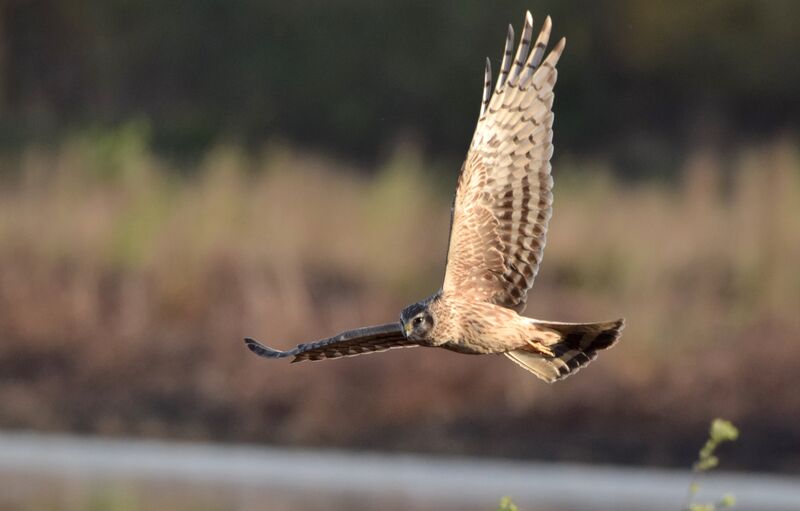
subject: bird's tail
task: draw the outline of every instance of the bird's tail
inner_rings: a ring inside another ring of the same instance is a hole
[[[539,340],[532,342],[530,346],[504,353],[513,361],[545,381],[551,383],[573,374],[596,358],[598,351],[609,348],[617,342],[624,327],[624,319],[614,321],[594,323],[558,323],[533,320],[536,327],[544,333],[544,343]]]

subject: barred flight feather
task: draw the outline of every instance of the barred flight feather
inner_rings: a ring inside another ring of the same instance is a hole
[[[398,323],[390,323],[383,325],[355,329],[341,333],[333,337],[310,343],[299,344],[295,348],[285,351],[276,350],[249,338],[245,339],[248,348],[257,355],[268,358],[279,358],[294,357],[293,363],[308,360],[316,361],[325,359],[359,355],[365,353],[379,352],[394,348],[418,346],[417,343],[406,338],[402,326]]]
[[[490,78],[486,78],[480,118],[460,177],[454,205],[446,272],[443,290],[473,297],[522,312],[541,261],[547,228],[552,212],[552,184],[550,160],[553,152],[553,89],[557,76],[555,67],[565,45],[564,39],[544,58],[552,27],[551,19],[547,17],[531,52],[532,16],[528,12],[513,65],[511,55],[513,30],[509,29],[503,61],[494,94],[486,99]]]

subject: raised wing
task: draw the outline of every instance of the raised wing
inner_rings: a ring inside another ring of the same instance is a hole
[[[509,27],[502,64],[495,91],[491,93],[491,69],[487,58],[485,87],[479,120],[460,176],[454,204],[445,278],[442,291],[504,306],[520,312],[524,309],[528,291],[532,285],[541,261],[552,204],[552,183],[550,159],[552,155],[553,91],[557,76],[556,65],[565,45],[563,37],[543,61],[551,30],[551,21],[548,16],[531,52],[532,16],[528,11],[520,43],[512,66],[513,28]]]
[[[394,348],[418,346],[417,342],[406,339],[401,323],[390,323],[384,325],[361,328],[344,332],[333,337],[310,343],[301,344],[288,351],[280,351],[263,345],[251,338],[245,338],[245,342],[248,348],[257,355],[268,358],[277,358],[294,357],[293,363],[308,360],[312,361],[358,355],[383,351]]]

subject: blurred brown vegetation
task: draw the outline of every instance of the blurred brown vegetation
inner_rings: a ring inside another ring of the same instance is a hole
[[[0,427],[128,435],[481,454],[593,461],[685,465],[711,416],[725,416],[742,427],[742,440],[727,457],[733,465],[798,471],[800,396],[790,381],[800,373],[800,271],[800,152],[791,137],[722,154],[702,150],[690,155],[673,186],[654,180],[625,185],[602,163],[563,156],[555,162],[555,210],[543,267],[529,300],[527,315],[556,320],[600,320],[624,315],[629,321],[621,343],[575,377],[549,387],[500,357],[470,357],[420,348],[317,364],[291,364],[256,359],[240,340],[247,334],[283,347],[355,326],[393,320],[403,306],[435,291],[441,283],[454,176],[407,146],[370,171],[274,142],[256,156],[227,145],[210,151],[192,176],[153,154],[136,124],[101,136],[75,136],[56,149],[32,147],[0,163]]]

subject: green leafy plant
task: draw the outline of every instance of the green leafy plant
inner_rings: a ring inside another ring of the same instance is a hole
[[[498,511],[519,511],[519,509],[513,502],[510,497],[503,497],[500,502],[499,506]]]
[[[739,431],[731,422],[717,417],[712,421],[709,431],[709,437],[701,448],[692,469],[693,475],[686,498],[686,502],[683,507],[683,511],[718,511],[733,507],[736,503],[735,497],[731,494],[725,494],[715,502],[709,503],[700,503],[694,501],[700,487],[698,480],[701,474],[709,471],[718,466],[719,460],[715,453],[718,446],[724,442],[735,441],[738,437]],[[502,497],[497,511],[520,511],[509,497]]]
[[[698,480],[701,474],[709,471],[719,465],[719,458],[714,454],[717,447],[724,442],[737,440],[739,434],[738,429],[730,422],[723,419],[717,418],[712,421],[709,431],[709,437],[700,450],[698,457],[693,466],[693,477],[688,490],[684,511],[715,511],[733,507],[736,501],[734,495],[726,494],[717,501],[712,503],[699,503],[694,501],[700,487]]]

